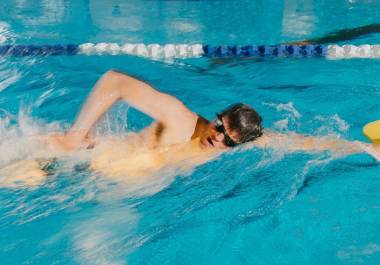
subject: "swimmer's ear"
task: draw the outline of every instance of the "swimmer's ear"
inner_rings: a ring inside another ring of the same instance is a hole
[[[376,120],[378,121],[374,121],[367,124],[363,127],[363,133],[372,143],[376,144],[380,144],[380,120]]]

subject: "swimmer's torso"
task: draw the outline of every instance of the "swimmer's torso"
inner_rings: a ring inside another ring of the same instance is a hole
[[[123,138],[106,138],[98,139],[98,144],[94,147],[91,165],[92,169],[105,175],[112,178],[122,179],[127,178],[140,178],[144,176],[150,175],[164,168],[170,167],[185,170],[205,162],[215,156],[218,152],[212,149],[206,150],[201,148],[199,142],[199,129],[201,125],[208,122],[203,118],[199,116],[197,124],[193,130],[191,135],[184,135],[184,140],[179,143],[167,144],[171,136],[171,130],[167,130],[163,124],[159,123],[154,123],[150,126],[138,134],[131,135]]]
[[[190,169],[198,164],[204,163],[216,155],[215,150],[202,150],[199,146],[199,140],[195,139],[187,143],[171,145],[162,147],[150,148],[137,146],[133,138],[137,136],[131,136],[132,139],[121,138],[103,139],[101,143],[94,148],[91,163],[91,169],[102,174],[103,176],[115,179],[127,181],[131,180],[136,181],[148,177],[157,172],[165,168],[184,170]]]

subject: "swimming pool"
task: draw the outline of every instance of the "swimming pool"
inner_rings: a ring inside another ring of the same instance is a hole
[[[340,157],[327,153],[290,153],[283,149],[242,151],[238,149],[190,171],[161,170],[149,184],[130,186],[109,181],[98,174],[85,169],[87,157],[81,153],[62,158],[47,180],[36,188],[0,188],[0,259],[2,264],[359,264],[378,264],[380,260],[379,204],[380,190],[380,171],[378,163],[365,154]],[[212,120],[215,113],[230,103],[243,101],[255,107],[263,115],[265,127],[284,132],[292,131],[314,135],[334,135],[351,140],[365,140],[361,133],[362,125],[379,118],[378,100],[380,95],[380,62],[376,60],[351,60],[331,61],[320,58],[300,59],[279,58],[232,61],[224,63],[204,58],[164,62],[129,56],[66,56],[60,57],[0,57],[0,167],[15,161],[41,156],[39,147],[28,136],[68,128],[89,91],[101,74],[112,68],[128,72],[181,99],[193,110]],[[211,1],[79,1],[47,0],[41,1],[5,0],[0,3],[0,42],[4,44],[60,44],[94,42],[141,43],[273,44],[322,36],[336,30],[377,23],[379,4],[375,1]],[[124,105],[117,105],[98,126],[99,133],[117,135],[139,130],[149,123],[149,119]],[[380,44],[380,35],[373,34],[351,40],[352,44]]]

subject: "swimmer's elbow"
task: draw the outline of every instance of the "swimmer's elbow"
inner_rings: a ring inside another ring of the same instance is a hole
[[[148,96],[157,91],[150,86],[150,85],[142,81],[127,74],[114,70],[110,70],[105,73],[103,78],[107,81],[109,85],[108,88],[114,92],[119,93],[120,97],[126,100],[128,100],[140,95],[143,96]]]

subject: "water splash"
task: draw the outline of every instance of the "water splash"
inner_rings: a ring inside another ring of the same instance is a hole
[[[299,119],[302,117],[298,110],[294,107],[294,103],[293,102],[290,102],[286,103],[282,103],[278,104],[272,103],[262,103],[265,105],[269,107],[273,108],[282,115],[284,116],[284,118],[280,120],[275,122],[274,126],[277,130],[285,132],[299,127],[300,126]]]
[[[338,153],[330,154],[325,154],[323,153],[319,155],[314,159],[310,160],[306,163],[301,172],[295,174],[293,178],[294,180],[291,186],[290,187],[289,192],[285,201],[290,201],[294,199],[298,194],[303,187],[305,183],[307,176],[311,170],[315,168],[316,167],[320,167],[328,164],[332,161],[338,158],[343,156],[343,154],[336,154]]]
[[[42,155],[41,143],[36,136],[40,135],[52,130],[57,129],[58,125],[57,123],[45,124],[35,118],[31,118],[30,111],[27,109],[21,109],[18,115],[13,115],[5,110],[0,108],[0,166],[3,166],[13,161],[24,159],[32,159]]]
[[[95,128],[93,130],[94,134],[99,135],[107,135],[120,136],[128,134],[128,116],[129,106],[123,103],[119,103],[114,105],[101,119],[98,123],[97,121]]]
[[[318,128],[316,129],[316,133],[319,135],[335,135],[337,136],[346,133],[349,129],[350,125],[337,114],[333,114],[335,115],[328,116],[324,116],[318,115],[311,121],[318,124]]]

